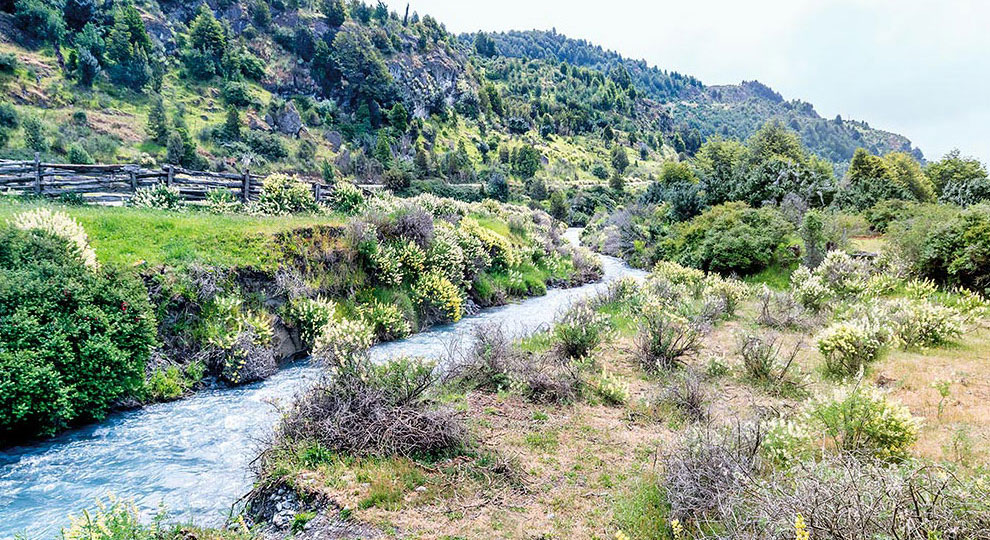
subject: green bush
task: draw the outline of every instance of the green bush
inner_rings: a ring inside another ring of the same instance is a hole
[[[676,259],[683,265],[724,274],[751,274],[769,267],[779,250],[785,246],[785,242],[793,228],[777,210],[769,207],[754,209],[739,201],[713,207],[678,228],[678,237],[667,250],[668,258]]]
[[[609,329],[607,317],[597,313],[589,303],[583,302],[574,306],[563,315],[554,328],[553,334],[559,351],[564,357],[572,359],[579,359],[586,356],[605,340]]]
[[[216,214],[227,214],[237,212],[241,207],[241,203],[237,196],[227,188],[215,188],[209,190],[206,194],[206,201],[209,211]]]
[[[328,198],[328,205],[333,210],[345,214],[355,214],[363,205],[365,200],[362,191],[351,182],[342,181],[335,184]]]
[[[142,388],[145,362],[155,339],[155,326],[146,291],[140,281],[125,273],[88,267],[75,255],[67,240],[38,230],[24,231],[5,226],[0,232],[0,432],[5,440],[26,436],[48,435],[78,422],[103,418],[116,400],[133,394]]]
[[[336,312],[336,305],[331,301],[320,298],[313,299],[309,298],[298,298],[291,301],[287,306],[285,316],[288,321],[299,333],[303,346],[308,349],[312,348],[330,323],[334,320]]]
[[[906,407],[890,402],[883,393],[872,387],[855,386],[850,388],[837,391],[835,395],[812,404],[808,412],[808,420],[811,433],[821,433],[832,448],[863,457],[897,461],[907,457],[909,448],[918,439],[919,422]]]
[[[837,376],[852,376],[876,360],[890,339],[890,332],[888,328],[865,317],[856,320],[836,323],[823,330],[817,338],[817,346],[825,360],[825,371],[829,374]]]
[[[973,290],[987,292],[990,288],[990,205],[976,205],[964,210],[940,206],[931,206],[921,209],[914,215],[891,224],[888,236],[891,244],[899,256],[908,263],[913,271],[919,276],[932,279],[938,283],[955,286],[962,286]]]
[[[377,339],[381,341],[387,341],[404,338],[411,332],[411,327],[399,307],[395,304],[374,300],[366,305],[360,306],[359,310],[368,325],[372,328]]]

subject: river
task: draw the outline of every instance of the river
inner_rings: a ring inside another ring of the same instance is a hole
[[[274,403],[285,403],[319,378],[320,368],[306,360],[292,364],[265,381],[241,387],[206,390],[184,399],[112,415],[101,423],[71,431],[49,441],[0,452],[0,540],[22,534],[29,539],[54,539],[69,517],[94,506],[96,500],[110,494],[135,502],[149,517],[164,505],[173,519],[205,525],[222,524],[234,502],[251,488],[252,479],[247,466],[279,418]],[[542,296],[486,310],[453,324],[433,328],[400,341],[377,345],[371,350],[376,360],[400,355],[430,357],[441,356],[452,339],[465,340],[477,324],[495,322],[520,335],[542,328],[571,303],[599,291],[610,282],[626,276],[641,277],[645,272],[630,268],[618,259],[601,256],[605,278],[597,283],[569,289],[552,289]],[[565,237],[577,244],[579,229],[569,229]]]

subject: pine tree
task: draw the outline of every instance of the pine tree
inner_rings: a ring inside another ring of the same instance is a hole
[[[343,0],[323,0],[320,5],[320,9],[326,18],[328,25],[332,28],[336,28],[342,25],[345,21],[347,17],[347,10]]]
[[[152,140],[163,145],[167,143],[169,132],[164,101],[161,96],[154,96],[151,109],[149,112],[147,130]]]
[[[409,115],[408,115],[407,111],[401,102],[397,102],[389,112],[389,123],[397,132],[401,134],[406,132],[408,128]]]
[[[241,136],[241,121],[240,116],[236,108],[230,106],[227,110],[226,117],[223,129],[225,137],[229,140],[233,141],[240,140]]]

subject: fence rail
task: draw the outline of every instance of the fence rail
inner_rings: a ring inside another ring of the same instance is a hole
[[[185,200],[200,201],[205,199],[208,191],[215,189],[226,189],[245,202],[257,199],[261,192],[263,177],[249,173],[196,171],[170,165],[157,169],[150,169],[130,164],[95,164],[91,165],[50,163],[42,162],[37,154],[34,160],[22,161],[0,160],[0,193],[14,193],[56,197],[68,194],[78,194],[89,202],[110,204],[124,202],[138,189],[163,183],[176,188]],[[322,201],[329,197],[332,187],[319,178],[300,178],[309,184],[317,201]],[[381,187],[377,185],[361,185],[367,192]]]

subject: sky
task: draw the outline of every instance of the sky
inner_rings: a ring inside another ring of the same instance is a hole
[[[706,84],[728,84],[757,79],[788,98],[811,102],[822,117],[864,120],[874,127],[904,134],[932,160],[954,148],[990,164],[990,0],[704,0],[612,0],[605,2],[510,0],[467,2],[460,0],[411,0],[411,10],[433,15],[453,32],[553,29],[572,38],[582,38],[632,58],[642,58],[654,66],[695,76]],[[404,10],[397,0],[391,1],[393,9]]]

